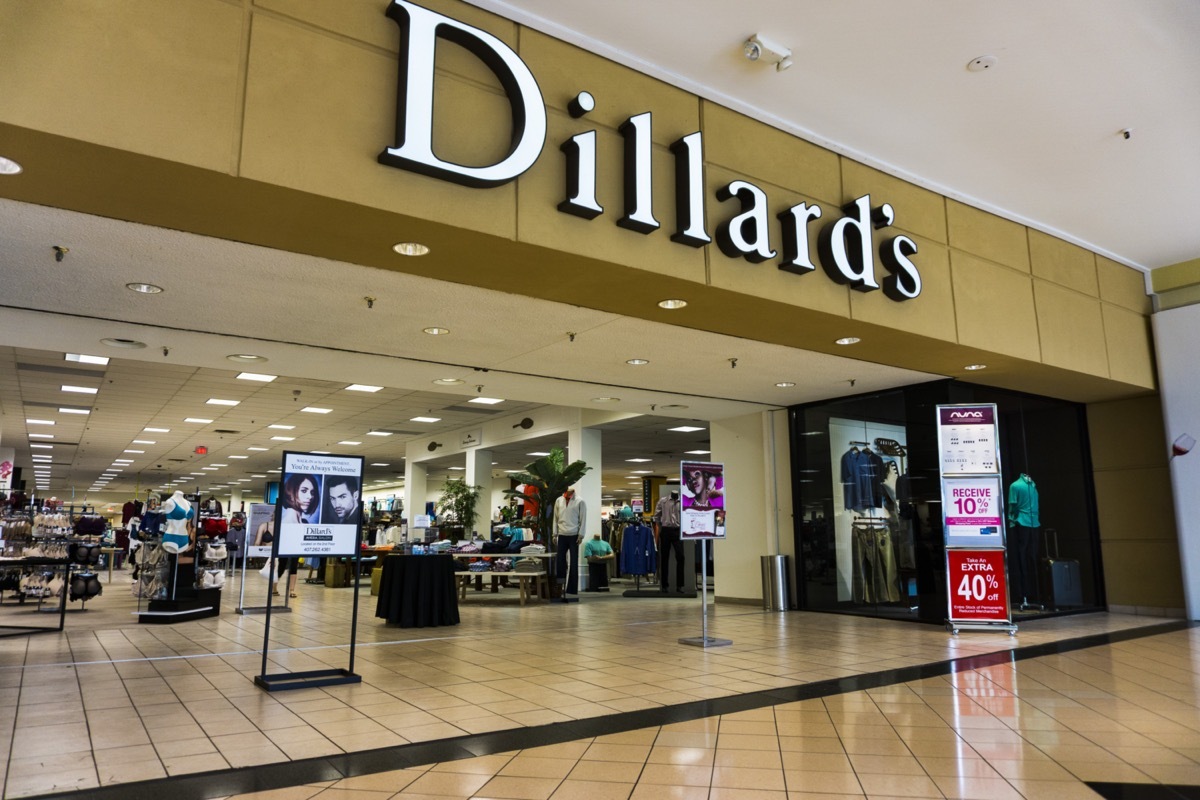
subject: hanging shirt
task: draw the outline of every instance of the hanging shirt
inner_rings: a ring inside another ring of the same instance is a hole
[[[627,575],[654,575],[657,570],[656,552],[654,542],[653,534],[649,526],[638,524],[625,526],[620,549],[620,572]]]
[[[1007,513],[1010,523],[1028,527],[1040,527],[1038,490],[1033,480],[1026,475],[1022,475],[1010,485],[1009,491]]]

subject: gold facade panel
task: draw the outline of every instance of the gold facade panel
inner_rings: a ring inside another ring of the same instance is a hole
[[[819,264],[817,252],[817,232],[821,219],[810,224],[809,259],[817,268],[802,275],[778,269],[780,256],[758,264],[753,264],[742,258],[728,258],[715,244],[707,246],[710,283],[715,287],[850,318],[849,289],[832,281]],[[736,201],[718,202],[715,198],[716,189],[738,179],[739,175],[711,165],[707,170],[709,217],[709,235],[714,237],[717,225],[739,213],[740,207]],[[815,199],[788,193],[776,187],[765,185],[760,187],[767,193],[770,204],[768,216],[771,248],[780,254],[782,245],[780,224],[774,214],[801,202],[815,203]]]
[[[1159,541],[1128,540],[1120,541],[1101,540],[1101,549],[1104,568],[1104,579],[1108,604],[1115,605],[1160,608],[1183,608],[1185,603],[1179,557],[1179,544],[1173,537]],[[1170,508],[1170,496],[1163,499]],[[1163,489],[1169,492],[1169,483]]]
[[[1153,394],[1142,397],[1105,403],[1091,403],[1086,407],[1093,468],[1098,471],[1165,466],[1167,459],[1163,444],[1165,438],[1160,395]]]
[[[870,192],[874,208],[886,202],[893,206],[896,216],[895,226],[942,244],[947,243],[947,232],[945,199],[940,195],[846,158],[842,158],[843,201],[848,202]]]
[[[1029,229],[1029,236],[1031,267],[1034,276],[1093,296],[1099,296],[1099,292],[1096,274],[1096,259],[1093,253],[1075,245],[1036,230]]]
[[[515,229],[515,190],[513,184],[490,189],[470,188],[376,163],[376,156],[395,141],[396,61],[346,41],[337,41],[299,25],[258,15],[253,27],[246,91],[246,113],[241,166],[241,176],[426,219],[449,222],[464,228],[511,238]],[[470,83],[444,76],[438,83],[437,125],[444,131],[434,141],[446,159],[474,155],[473,164],[502,157],[504,145],[486,134],[490,129],[477,123],[480,117],[507,115],[508,103],[504,97]],[[359,94],[345,91],[347,86],[357,87],[364,95],[380,99],[374,103],[363,103]]]
[[[518,205],[518,238],[522,242],[684,279],[704,284],[704,250],[673,243],[670,238],[675,228],[674,163],[672,155],[661,147],[654,147],[652,156],[653,214],[662,227],[646,235],[617,226],[617,221],[624,215],[623,140],[618,134],[605,130],[597,130],[597,160],[606,167],[597,170],[596,199],[605,212],[591,220],[558,211],[556,206],[566,198],[566,156],[555,147],[548,146],[535,166],[519,180]],[[551,141],[563,141],[576,131],[576,121],[564,114],[552,113],[548,121]]]
[[[950,253],[951,274],[959,344],[1033,361],[1040,360],[1038,328],[1030,277],[952,249]]]
[[[224,172],[229,171],[235,154],[243,15],[240,7],[216,0],[181,0],[159,3],[148,1],[107,3],[89,13],[73,2],[0,3],[0,74],[4,77],[0,96],[0,118],[7,123]]]
[[[951,247],[962,250],[984,259],[1027,272],[1030,268],[1027,230],[1024,226],[947,198],[948,239]]]
[[[1128,267],[1101,256],[1096,256],[1099,293],[1102,300],[1115,304],[1144,315],[1149,315],[1152,311],[1150,298],[1147,294],[1144,273],[1136,269]]]
[[[664,146],[700,129],[699,100],[694,95],[558,40],[529,29],[522,29],[520,54],[537,79],[547,108],[565,112],[569,102],[581,91],[587,90],[595,99],[595,109],[563,129],[563,135],[548,142],[548,149],[557,148],[566,137],[601,126],[614,131],[630,117],[647,112],[652,114],[652,141]],[[615,171],[620,170],[620,162],[609,161],[603,169]]]
[[[814,199],[823,209],[826,215],[833,214],[844,201],[841,183],[839,160],[836,154],[706,100],[703,104],[703,129],[707,163],[729,169],[739,178],[756,184],[766,182]]]
[[[957,341],[954,308],[954,299],[951,283],[948,248],[913,235],[919,251],[912,259],[917,266],[922,280],[922,291],[918,298],[901,302],[891,300],[878,291],[867,293],[849,291],[853,319],[869,322],[920,335],[952,342]],[[877,278],[880,282],[888,274],[880,264],[877,268]],[[875,240],[880,238],[878,231]]]
[[[257,7],[288,16],[320,29],[394,52],[398,49],[399,27],[386,16],[387,0],[339,0],[335,4],[325,0],[254,0]],[[417,4],[429,10],[449,16],[459,21],[486,31],[515,49],[517,40],[517,24],[458,0],[420,0]],[[456,46],[452,46],[454,50],[462,50]]]
[[[1105,337],[1104,325],[1098,300],[1045,281],[1035,279],[1033,283],[1041,345],[1042,361],[1047,364],[1108,378],[1108,359],[1104,345]]]
[[[1154,348],[1149,319],[1139,313],[1107,304],[1101,304],[1108,358],[1110,378],[1127,383],[1153,388],[1157,385],[1154,364]]]

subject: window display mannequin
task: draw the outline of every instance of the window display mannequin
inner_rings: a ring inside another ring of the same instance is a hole
[[[1025,603],[1036,601],[1039,595],[1037,584],[1037,562],[1040,521],[1038,489],[1032,478],[1027,473],[1022,473],[1009,487],[1007,506],[1008,530],[1009,568],[1012,585],[1010,594],[1013,599],[1020,598]]]
[[[668,496],[661,497],[656,506],[653,518],[660,556],[660,588],[662,593],[670,592],[669,565],[673,553],[676,565],[675,583],[677,593],[684,593],[684,557],[680,529],[680,515],[681,509],[680,492],[672,490]],[[693,491],[694,496],[697,490],[705,488],[702,478]]]
[[[608,577],[609,563],[615,561],[615,554],[610,544],[602,539],[600,532],[596,532],[591,540],[586,542],[583,549],[583,555],[588,565],[589,584],[587,592],[609,592]]]
[[[586,512],[585,504],[572,487],[556,500],[553,509],[553,529],[556,535],[556,580],[562,584],[565,580],[562,602],[578,601],[578,575],[579,541],[585,534]]]
[[[167,553],[176,554],[188,551],[192,546],[190,521],[194,518],[194,510],[181,491],[176,490],[173,495],[162,504],[161,511],[165,513],[164,529],[162,547]]]

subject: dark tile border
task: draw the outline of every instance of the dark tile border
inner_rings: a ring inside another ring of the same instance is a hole
[[[1139,784],[1086,782],[1088,787],[1107,800],[1200,800],[1200,787],[1192,786],[1153,784]]]
[[[165,795],[174,800],[202,800],[359,776],[429,764],[542,746],[703,718],[875,688],[1173,632],[1200,625],[1186,620],[1102,634],[925,664],[744,694],[566,722],[437,740],[345,754],[126,783],[78,791],[36,795],[37,800],[77,800],[85,792],[89,800],[161,800]],[[1189,787],[1173,787],[1175,795],[1104,794],[1098,787],[1160,786],[1127,784],[1088,784],[1104,796],[1124,800],[1200,800],[1200,794],[1183,794]]]

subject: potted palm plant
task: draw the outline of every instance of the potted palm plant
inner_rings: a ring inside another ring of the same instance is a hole
[[[443,484],[443,493],[435,505],[439,513],[445,515],[448,520],[452,520],[456,524],[448,527],[452,530],[457,526],[461,526],[460,538],[467,538],[473,531],[478,516],[476,510],[482,486],[469,486],[463,479],[452,479]]]
[[[537,504],[538,512],[533,521],[535,534],[553,551],[552,523],[554,503],[568,488],[579,481],[585,473],[591,469],[583,460],[577,460],[567,465],[564,451],[560,448],[552,448],[548,455],[541,457],[525,466],[524,471],[512,476],[515,481],[525,485],[525,491],[505,490],[506,496],[519,498]]]

